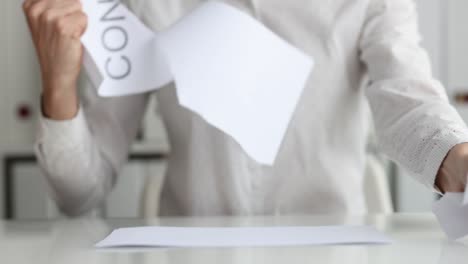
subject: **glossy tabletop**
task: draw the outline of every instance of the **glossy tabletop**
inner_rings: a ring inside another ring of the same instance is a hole
[[[29,263],[41,264],[68,263],[93,264],[128,264],[198,263],[203,264],[250,263],[254,264],[297,263],[386,263],[390,264],[401,263],[468,263],[468,240],[455,243],[447,240],[432,214],[397,214],[395,215],[385,215],[356,217],[346,216],[293,216],[242,218],[238,217],[216,218],[167,218],[144,220],[130,220],[120,219],[100,220],[92,219],[45,221],[22,221],[0,222],[0,263],[14,263],[18,264]],[[393,238],[395,242],[390,245],[377,245],[315,246],[260,248],[225,248],[221,249],[207,248],[200,249],[178,248],[124,248],[108,250],[97,250],[92,246],[111,232],[114,228],[121,227],[155,225],[178,226],[295,226],[339,225],[340,224],[363,225],[373,225]]]

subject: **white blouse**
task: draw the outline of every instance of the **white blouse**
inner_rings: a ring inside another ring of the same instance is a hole
[[[157,92],[159,110],[167,128],[171,149],[166,177],[162,191],[160,210],[161,215],[231,215],[345,213],[358,214],[366,212],[363,190],[363,179],[365,164],[365,148],[370,119],[369,102],[381,148],[391,158],[414,174],[416,179],[431,188],[440,165],[447,153],[454,145],[468,141],[468,129],[449,102],[443,87],[438,81],[433,79],[428,55],[421,47],[414,1],[408,0],[231,0],[226,1],[248,12],[279,35],[315,59],[316,66],[307,84],[285,137],[275,164],[271,167],[257,164],[233,140],[178,104],[174,89],[171,84]],[[67,214],[76,215],[84,213],[101,203],[111,189],[122,166],[125,162],[148,101],[148,94],[118,98],[101,98],[90,88],[89,104],[81,108],[77,116],[69,121],[54,121],[41,117],[36,148],[40,164],[44,168],[58,204]],[[161,29],[172,23],[197,4],[197,0],[134,0],[129,3],[152,29]]]

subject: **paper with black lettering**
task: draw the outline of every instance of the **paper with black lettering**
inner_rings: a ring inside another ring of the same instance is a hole
[[[84,67],[92,82],[98,89],[99,96],[120,96],[141,93],[156,89],[172,81],[173,77],[169,70],[167,62],[163,54],[157,45],[154,33],[149,29],[119,1],[113,0],[102,1],[94,0],[82,0],[83,9],[88,17],[88,26],[87,30],[82,38],[82,42],[85,48]]]
[[[86,14],[90,17],[89,28],[82,40],[87,51],[85,67],[91,74],[100,96],[119,96],[144,92],[158,88],[171,81],[175,81],[178,99],[180,104],[198,114],[215,127],[234,138],[251,157],[258,162],[269,165],[273,164],[285,133],[308,77],[313,67],[312,59],[279,37],[248,15],[226,4],[210,1],[204,3],[172,26],[161,32],[151,32],[127,9],[116,1],[83,0]]]

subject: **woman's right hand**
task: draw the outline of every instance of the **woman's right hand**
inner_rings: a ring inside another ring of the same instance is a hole
[[[26,0],[23,5],[24,12],[26,16],[40,64],[43,89],[43,110],[45,115],[53,119],[62,120],[74,118],[78,110],[77,82],[81,67],[83,48],[80,39],[86,30],[87,22],[86,14],[82,10],[80,0]]]

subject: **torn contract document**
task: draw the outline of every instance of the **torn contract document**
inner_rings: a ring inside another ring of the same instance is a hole
[[[161,32],[153,32],[142,24],[136,16],[117,0],[111,1],[82,0],[84,10],[88,17],[88,28],[82,39],[85,49],[84,67],[100,96],[121,96],[146,92],[158,89],[171,82],[175,81],[178,100],[181,105],[199,115],[210,124],[233,138],[257,162],[268,165],[273,164],[295,109],[314,64],[311,58],[279,37],[249,15],[229,5],[214,1],[205,2],[170,27]]]

